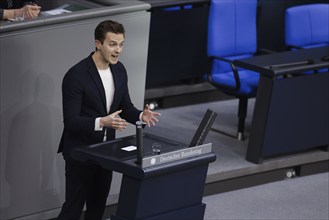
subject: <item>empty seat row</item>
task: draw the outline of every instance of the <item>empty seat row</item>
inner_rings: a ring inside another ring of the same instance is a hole
[[[239,100],[238,115],[238,126],[237,137],[240,141],[244,139],[244,134],[245,120],[247,113],[248,99],[256,96],[259,79],[259,73],[244,69],[238,68],[234,65],[233,61],[239,59],[248,58],[257,55],[259,51],[257,47],[257,0],[211,0],[210,7],[208,25],[208,36],[207,47],[208,55],[212,61],[212,69],[206,76],[207,80],[218,89],[229,95],[236,96]],[[287,48],[308,48],[321,46],[325,46],[329,44],[329,4],[309,4],[305,5],[295,6],[287,9],[285,19],[285,39]]]

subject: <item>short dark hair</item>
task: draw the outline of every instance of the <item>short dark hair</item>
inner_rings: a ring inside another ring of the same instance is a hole
[[[97,40],[103,43],[105,39],[107,33],[110,32],[117,34],[121,34],[125,35],[125,30],[123,25],[118,22],[110,20],[106,20],[98,24],[95,30],[94,34],[95,40]]]

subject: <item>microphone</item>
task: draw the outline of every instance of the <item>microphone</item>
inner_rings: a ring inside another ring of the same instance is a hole
[[[136,163],[139,164],[141,164],[143,156],[143,130],[142,132],[143,127],[143,123],[141,121],[137,121],[136,124],[136,139],[137,155],[137,159]]]
[[[289,67],[301,65],[306,65],[313,64],[314,62],[314,60],[310,59],[306,59],[308,60],[298,62],[294,62],[290,63],[280,64],[271,65],[270,64],[269,69],[273,69],[280,68]]]

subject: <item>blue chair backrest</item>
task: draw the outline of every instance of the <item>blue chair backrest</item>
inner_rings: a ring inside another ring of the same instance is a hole
[[[257,10],[257,0],[212,0],[210,4],[208,27],[208,35],[207,48],[208,56],[218,56],[227,58],[232,60],[242,58],[246,58],[252,56],[256,52],[257,48],[256,14]],[[226,62],[216,61],[213,64],[213,68],[214,72],[220,73],[232,71],[230,67]]]
[[[192,9],[194,7],[190,4],[186,5],[180,6],[174,6],[161,9],[164,11],[177,11],[181,10],[185,9],[184,10],[188,9]]]
[[[286,10],[285,19],[285,42],[287,46],[293,45],[305,48],[313,47],[324,46],[329,44],[329,4],[309,4],[307,5],[303,5],[291,7]]]

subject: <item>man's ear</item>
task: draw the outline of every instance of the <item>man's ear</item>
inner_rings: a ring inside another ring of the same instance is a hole
[[[95,40],[95,46],[97,50],[100,50],[101,46],[101,42],[99,40]]]

